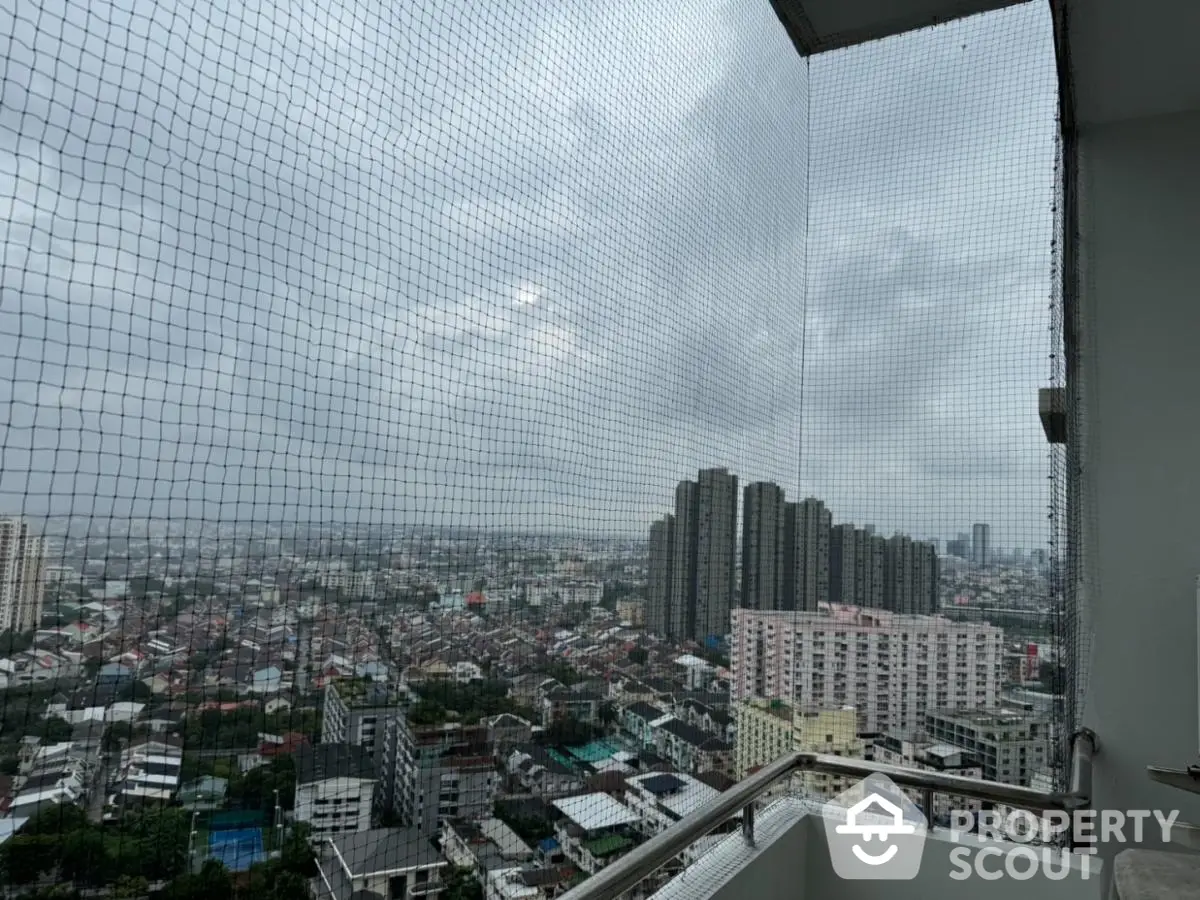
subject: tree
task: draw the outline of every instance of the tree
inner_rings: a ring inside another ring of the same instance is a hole
[[[52,870],[58,858],[57,841],[50,835],[19,833],[0,846],[0,869],[3,873],[3,881],[11,884],[24,885],[34,882],[43,874]]]
[[[637,665],[644,665],[648,662],[649,656],[649,652],[645,648],[635,647],[627,654],[629,661]]]
[[[251,770],[239,779],[230,779],[229,798],[238,802],[245,809],[258,809],[273,815],[277,791],[281,808],[291,811],[294,801],[296,775],[294,759],[290,756],[279,756],[269,763]]]
[[[89,826],[86,812],[77,806],[69,804],[46,808],[32,817],[22,830],[23,834],[57,837]]]
[[[277,859],[253,865],[249,871],[248,888],[244,895],[249,900],[311,900],[307,879],[298,872],[285,868],[281,860]]]
[[[571,716],[567,716],[561,719],[555,720],[542,732],[542,743],[574,745],[588,743],[593,737],[593,730],[591,726]]]
[[[26,632],[6,632],[0,636],[0,656],[8,656],[29,649],[33,643],[35,632],[31,630]]]
[[[445,887],[439,896],[443,900],[483,900],[483,887],[469,868],[455,867],[450,869],[444,880]]]
[[[282,843],[280,855],[280,863],[286,869],[307,878],[315,877],[318,873],[316,861],[314,857],[310,840],[311,830],[307,823],[298,823],[292,827]]]
[[[116,696],[119,701],[126,702],[148,702],[154,699],[153,691],[143,681],[135,680],[121,687]]]
[[[181,875],[169,884],[162,896],[163,900],[232,900],[234,893],[233,881],[229,873],[221,863],[214,859],[206,859],[198,873]]]
[[[149,883],[144,876],[124,874],[118,877],[112,887],[110,894],[116,900],[137,900],[149,894]]]
[[[171,879],[183,873],[187,864],[190,821],[188,814],[178,807],[166,807],[157,809],[150,809],[121,822],[121,836],[137,848],[141,861],[141,873],[153,881]]]
[[[98,887],[105,882],[109,862],[103,835],[98,827],[90,825],[85,826],[65,833],[61,839],[59,865],[61,878],[91,887]]]
[[[79,900],[81,894],[74,887],[63,884],[43,887],[22,895],[22,900]]]
[[[44,720],[37,733],[45,743],[58,743],[70,739],[73,732],[72,726],[62,718],[52,715]]]
[[[543,839],[555,835],[552,823],[540,816],[523,814],[520,808],[514,809],[508,804],[498,801],[494,805],[493,810],[495,817],[507,825],[528,844],[535,845]]]
[[[617,712],[612,703],[604,702],[599,705],[598,711],[598,715],[600,723],[605,726],[610,726],[617,721]]]

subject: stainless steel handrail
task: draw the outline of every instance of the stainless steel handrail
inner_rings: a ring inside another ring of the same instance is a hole
[[[1090,804],[1091,760],[1096,741],[1090,731],[1078,734],[1072,749],[1072,790],[1068,792],[1045,792],[1017,786],[842,757],[799,751],[788,753],[751,775],[656,836],[562,895],[561,900],[614,900],[688,849],[691,845],[742,811],[742,834],[749,845],[754,846],[753,802],[777,781],[793,773],[806,772],[864,778],[872,774],[883,774],[899,786],[923,789],[927,811],[936,792],[1031,810],[1077,810]]]

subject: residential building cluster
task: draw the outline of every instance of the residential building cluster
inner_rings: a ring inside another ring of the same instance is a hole
[[[737,564],[738,479],[725,468],[700,470],[696,481],[684,480],[676,488],[674,513],[655,521],[650,528],[646,615],[647,629],[671,638],[707,642],[728,633],[732,609],[813,611],[830,602],[914,614],[932,614],[939,609],[939,563],[936,545],[900,534],[887,538],[875,534],[873,526],[833,525],[831,511],[816,497],[789,503],[781,486],[767,481],[746,485],[741,507],[740,568]]]

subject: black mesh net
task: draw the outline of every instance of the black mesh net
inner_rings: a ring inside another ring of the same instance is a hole
[[[0,241],[0,842],[4,884],[24,892],[97,888],[178,896],[550,898],[596,873],[790,748],[921,767],[958,740],[960,773],[1027,786],[1063,777],[1062,699],[1078,684],[1063,562],[1067,462],[1049,451],[1037,417],[1037,388],[1063,383],[1055,74],[1048,10],[1035,3],[813,58],[799,56],[768,2],[613,3],[583,10],[551,2],[239,4],[47,1],[0,8]],[[810,773],[776,790],[801,805],[831,798],[852,778]],[[636,889],[643,896],[732,836],[730,822]],[[997,719],[1012,723],[996,754],[966,743]]]

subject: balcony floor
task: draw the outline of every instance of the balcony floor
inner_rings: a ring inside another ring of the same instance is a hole
[[[1016,846],[936,829],[927,835],[919,873],[912,881],[842,880],[833,870],[819,802],[786,796],[757,815],[756,846],[751,849],[739,834],[733,835],[654,894],[654,900],[745,900],[749,898],[785,897],[789,900],[930,900],[941,897],[969,897],[975,900],[1105,900],[1110,879],[1100,859],[1073,855],[1062,879],[1051,879],[1041,872],[1021,881],[1005,875],[989,881],[974,874],[960,881],[951,876],[963,872],[959,858],[972,868],[979,851],[989,847],[1005,850]],[[1003,861],[995,856],[984,861],[985,872],[1003,872]]]

